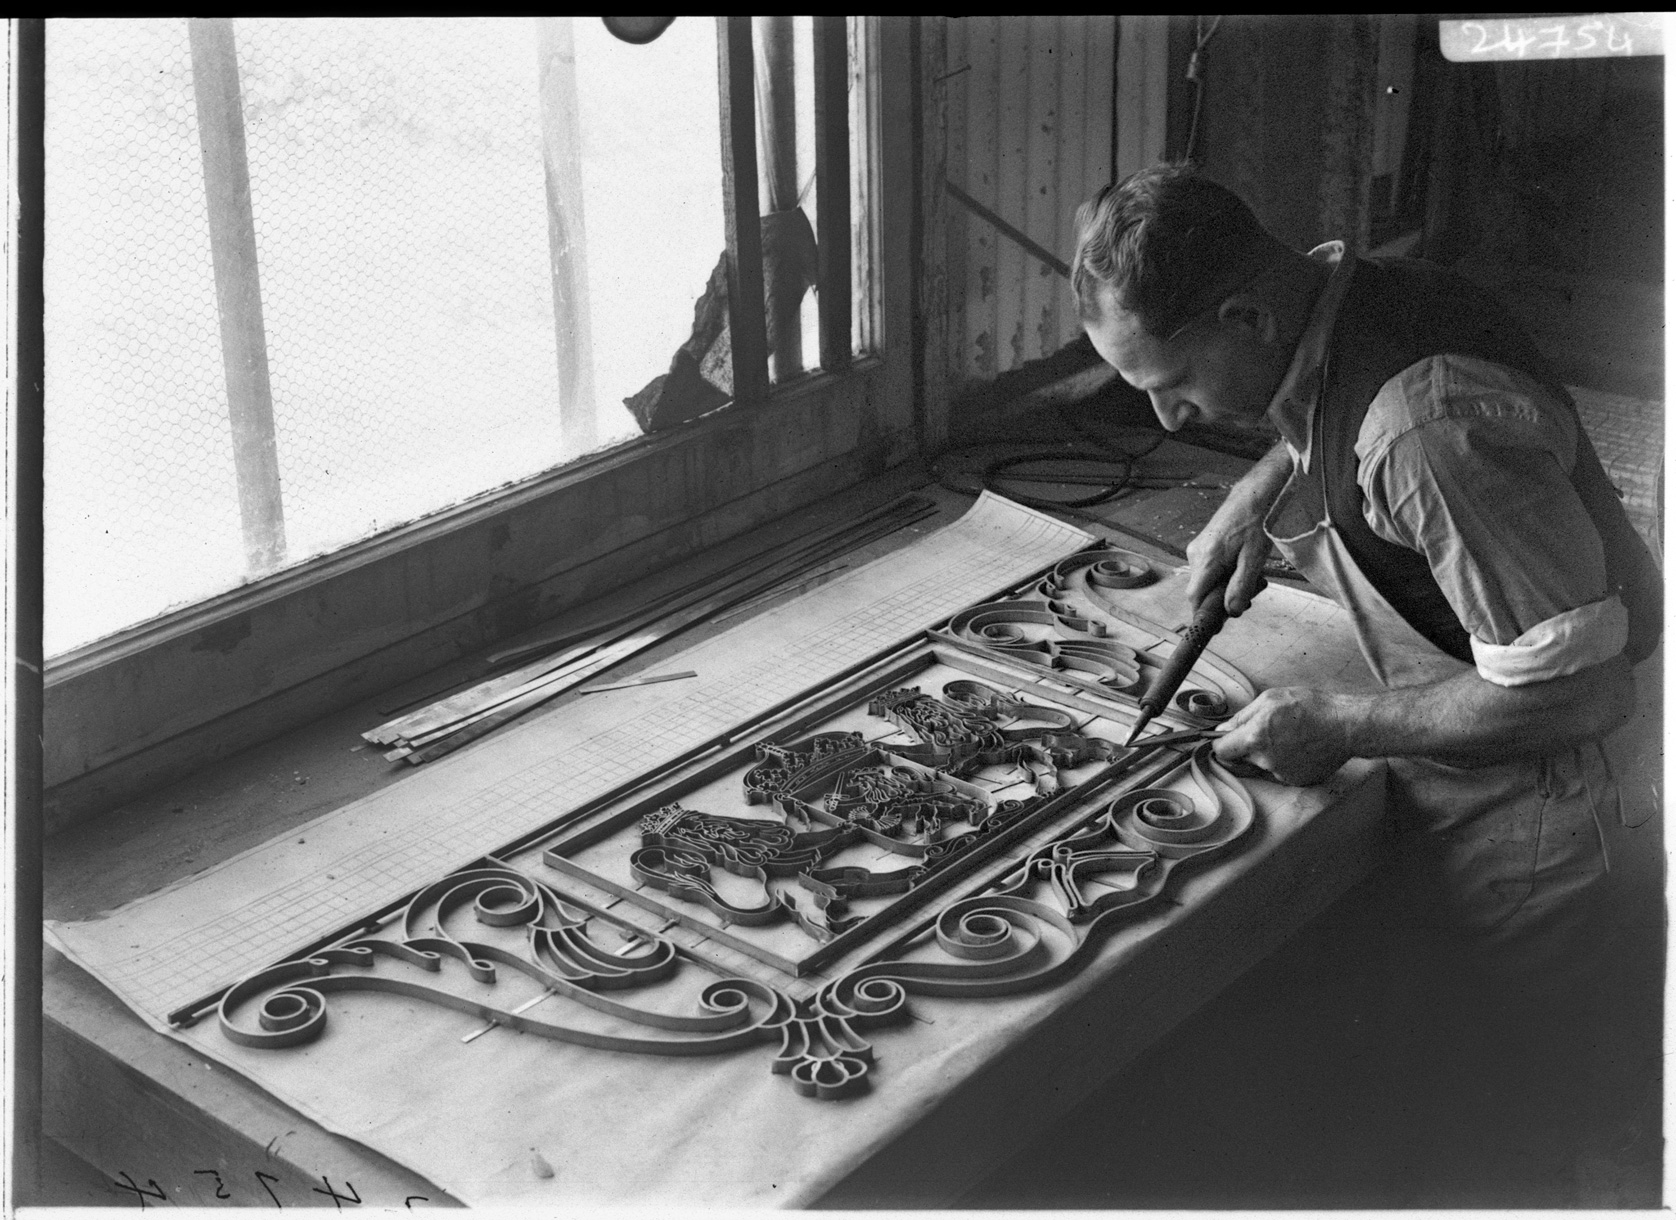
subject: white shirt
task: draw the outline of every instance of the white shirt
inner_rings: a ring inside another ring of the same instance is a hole
[[[1574,411],[1525,374],[1482,359],[1446,354],[1423,359],[1385,382],[1371,403],[1355,444],[1366,522],[1377,536],[1424,555],[1447,600],[1470,635],[1476,668],[1484,679],[1507,686],[1543,681],[1587,668],[1621,653],[1627,638],[1628,612],[1608,590],[1601,538],[1569,481],[1580,438]],[[1310,256],[1334,267],[1269,411],[1299,468],[1307,470],[1312,456],[1311,424],[1323,383],[1323,370],[1334,323],[1356,260],[1335,241],[1312,250]]]

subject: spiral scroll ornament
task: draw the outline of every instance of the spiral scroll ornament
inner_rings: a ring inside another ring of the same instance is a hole
[[[1143,686],[1139,654],[1132,647],[1110,638],[1106,623],[1091,613],[1111,610],[1106,591],[1140,587],[1155,582],[1158,574],[1143,557],[1115,547],[1082,552],[1058,563],[1029,590],[1016,597],[971,608],[950,620],[946,630],[956,638],[1037,666],[1076,674],[1090,679],[1111,690],[1135,694]]]
[[[1170,638],[1172,629],[1142,616],[1124,592],[1156,582],[1159,573],[1142,556],[1110,546],[1090,549],[1069,557],[1000,598],[963,610],[933,632],[966,650],[1061,673],[1070,683],[1097,690],[1139,696],[1166,661],[1147,640],[1162,642]],[[1195,663],[1194,676],[1214,688],[1185,693],[1174,710],[1198,728],[1225,719],[1257,694],[1248,679],[1207,650]],[[1177,644],[1193,636],[1191,628],[1181,633]],[[1127,640],[1154,651],[1140,651]]]
[[[954,638],[1035,666],[1082,675],[1108,689],[1135,694],[1142,686],[1140,659],[1134,648],[1110,638],[1106,624],[1078,606],[1109,610],[1106,591],[1141,587],[1157,580],[1157,573],[1143,557],[1114,547],[1086,551],[1060,562],[1027,591],[1008,599],[972,607],[951,619],[945,628]]]
[[[1244,785],[1215,759],[1207,742],[1196,749],[1186,764],[1186,788],[1149,788],[1130,792],[1113,801],[1090,826],[1033,851],[989,893],[961,898],[943,909],[936,921],[936,943],[943,957],[872,963],[840,977],[826,991],[831,1009],[865,1015],[852,1001],[863,984],[882,989],[887,980],[905,993],[981,997],[1013,993],[1055,983],[1081,967],[1096,948],[1099,935],[1162,896],[1175,869],[1204,863],[1229,848],[1255,825],[1256,807]]]
[[[1177,692],[1174,702],[1176,709],[1195,723],[1202,724],[1220,723],[1230,718],[1233,711],[1226,696],[1221,692],[1195,688],[1184,688]]]
[[[1077,614],[1070,606],[1059,602],[1022,599],[978,605],[962,612],[949,621],[947,629],[955,638],[1033,666],[1085,675],[1111,690],[1133,693],[1142,686],[1138,653],[1126,644],[1107,638],[1104,623]]]
[[[769,1067],[804,1095],[823,1100],[851,1096],[870,1087],[877,1058],[866,1031],[906,1019],[911,995],[980,999],[1054,985],[1086,966],[1106,933],[1163,896],[1176,869],[1195,867],[1232,847],[1255,823],[1255,808],[1243,785],[1214,759],[1207,742],[1183,764],[1183,783],[1125,792],[1076,830],[1032,851],[987,891],[956,899],[935,915],[932,945],[914,957],[863,963],[800,1000],[756,979],[719,976],[663,936],[652,935],[492,859],[455,873],[417,892],[388,922],[355,932],[307,957],[276,963],[237,982],[221,998],[217,1020],[225,1037],[241,1046],[272,1051],[327,1037],[331,996],[347,992],[380,993],[421,1001],[543,1038],[617,1053],[690,1056],[729,1053],[766,1041],[776,1046]],[[744,868],[770,868],[774,851],[799,849],[776,829],[706,824],[678,806],[666,806],[646,818],[656,848],[676,858],[696,843]],[[521,975],[520,998],[537,985],[541,1000],[572,1006],[571,1019],[546,1019],[523,1004],[482,998]],[[638,1006],[629,999],[635,991],[689,980],[689,1011]],[[807,868],[800,876],[836,895],[838,879]],[[579,1008],[609,1019],[603,1026],[589,1026]],[[622,1033],[625,1023],[646,1033]]]
[[[602,993],[632,990],[667,980],[682,965],[674,944],[662,938],[632,940],[614,951],[594,939],[590,925],[614,922],[508,867],[465,869],[421,891],[406,904],[392,930],[353,936],[306,958],[279,963],[249,975],[224,993],[217,1013],[222,1034],[239,1045],[267,1049],[299,1046],[326,1033],[329,994],[355,991],[397,995],[456,1010],[519,1031],[574,1044],[642,1054],[691,1055],[732,1051],[769,1036],[790,1017],[791,1001],[776,989],[749,979],[717,979],[700,988],[691,1016],[641,1009]],[[472,988],[451,989],[448,976],[459,970],[475,983],[495,985],[504,970],[528,976],[550,993],[597,1012],[677,1036],[637,1037],[552,1022],[472,998]],[[464,939],[451,929],[468,910],[486,939]],[[616,924],[620,932],[633,933],[632,925]]]

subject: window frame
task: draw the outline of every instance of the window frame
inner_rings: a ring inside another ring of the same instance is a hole
[[[870,186],[871,315],[859,318],[868,355],[851,355],[847,170],[841,183],[843,207],[819,205],[823,251],[844,216],[844,259],[821,259],[821,368],[770,386],[762,324],[762,276],[757,204],[750,17],[717,18],[729,264],[736,399],[715,413],[513,484],[54,657],[44,666],[43,725],[47,829],[51,831],[115,806],[203,765],[352,704],[676,561],[903,463],[920,450],[923,421],[915,417],[915,123],[882,125],[881,114],[918,114],[911,19],[856,18],[853,54],[845,65],[868,129],[857,144],[868,158],[858,169]],[[840,158],[831,132],[852,107],[831,105],[839,47],[851,43],[842,17],[817,19],[817,108],[817,171],[831,175]]]

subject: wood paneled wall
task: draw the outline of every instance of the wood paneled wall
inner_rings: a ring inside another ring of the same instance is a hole
[[[1101,185],[1163,157],[1183,155],[1194,92],[1185,74],[1195,28],[1191,17],[986,16],[928,19],[923,82],[937,118],[925,137],[938,143],[947,181],[1063,262],[1072,258],[1074,209]],[[1401,147],[1381,125],[1380,102],[1406,110],[1407,97],[1381,90],[1381,49],[1392,18],[1352,16],[1226,16],[1206,46],[1199,157],[1209,175],[1240,192],[1277,236],[1301,249],[1335,237],[1365,249],[1370,227],[1370,183],[1376,150]],[[935,244],[947,252],[939,281],[946,301],[940,363],[952,398],[1081,337],[1068,285],[1047,263],[954,197],[943,198]]]
[[[1324,240],[1345,239],[1354,249],[1365,246],[1369,219],[1369,178],[1374,148],[1380,18],[1364,14],[1276,16],[1228,15],[1208,46],[1200,156],[1208,174],[1241,194],[1278,238],[1305,251]]]
[[[1069,261],[1074,245],[1073,218],[1076,205],[1112,178],[1114,93],[1118,19],[1112,16],[980,16],[948,19],[941,87],[946,117],[946,175],[950,182],[1061,260]],[[1066,280],[1039,258],[952,198],[946,200],[948,382],[953,392],[1053,352],[1082,334]]]

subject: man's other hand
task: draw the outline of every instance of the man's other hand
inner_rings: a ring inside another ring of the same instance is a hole
[[[1186,548],[1190,571],[1186,592],[1189,613],[1196,613],[1201,603],[1225,577],[1229,580],[1224,603],[1230,618],[1240,615],[1268,582],[1261,573],[1272,549],[1259,518],[1254,529],[1242,523],[1220,523],[1214,517]]]
[[[1261,572],[1273,548],[1263,526],[1268,512],[1291,472],[1291,461],[1284,446],[1278,444],[1231,489],[1226,499],[1186,549],[1190,570],[1186,593],[1189,614],[1196,612],[1201,602],[1225,577],[1229,581],[1224,605],[1231,617],[1242,613],[1266,583]]]
[[[1342,717],[1333,696],[1306,688],[1287,687],[1266,690],[1229,720],[1223,733],[1214,739],[1214,754],[1222,763],[1244,761],[1262,767],[1284,783],[1302,787],[1318,784],[1332,776],[1353,755],[1345,742]]]

